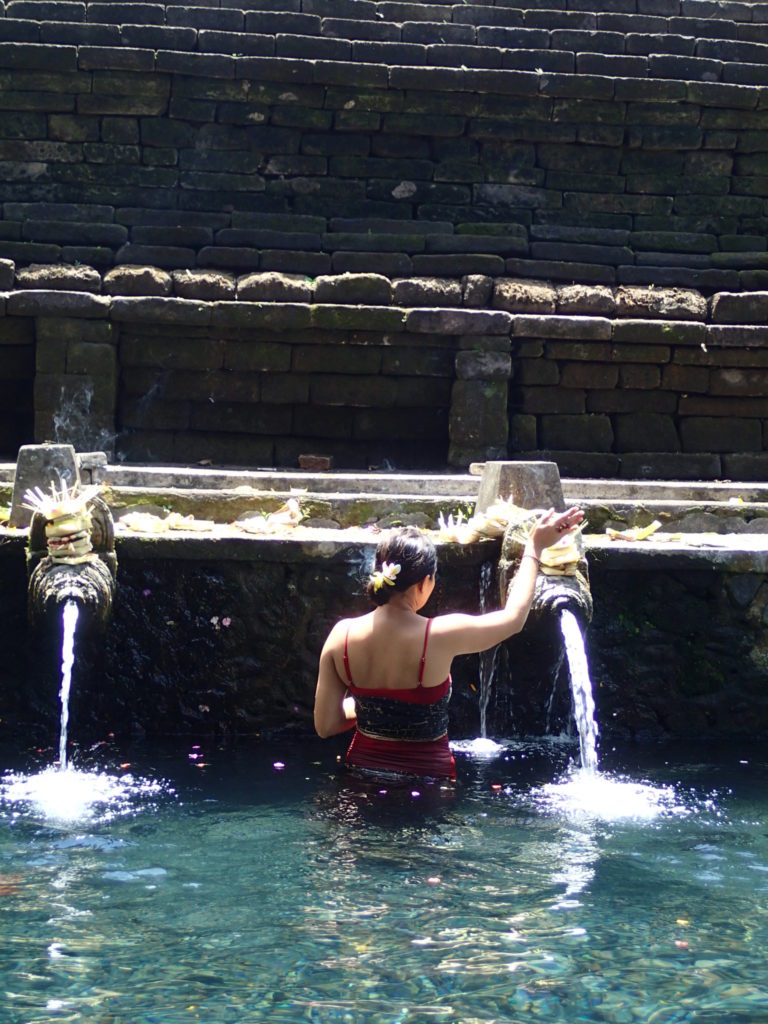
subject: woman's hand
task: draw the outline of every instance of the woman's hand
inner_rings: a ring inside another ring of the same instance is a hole
[[[564,512],[556,513],[553,508],[542,514],[531,531],[529,542],[533,550],[533,554],[538,558],[543,550],[555,543],[568,533],[576,529],[582,522],[584,518],[584,512],[575,506]]]

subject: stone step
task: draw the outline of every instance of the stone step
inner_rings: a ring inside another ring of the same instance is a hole
[[[707,3],[702,0],[667,4],[656,0],[663,13],[648,14],[623,2],[613,11],[566,10],[553,3],[543,6],[442,5],[353,0],[331,6],[324,0],[304,0],[300,11],[283,0],[263,1],[259,8],[109,2],[65,3],[54,0],[10,0],[0,21],[0,40],[132,48],[206,54],[259,56],[421,67],[463,67],[480,70],[517,69],[607,77],[639,77],[762,85],[768,81],[768,21],[746,20],[748,5]]]
[[[162,518],[168,510],[224,524],[257,513],[274,512],[290,499],[298,500],[305,516],[303,525],[332,521],[344,527],[374,522],[382,526],[406,516],[429,528],[436,528],[440,517],[472,515],[480,475],[450,474],[355,473],[212,470],[185,467],[112,465],[107,467],[105,497],[117,522],[132,511],[150,512]],[[579,505],[586,513],[585,537],[604,536],[607,528],[625,530],[661,521],[657,536],[642,546],[664,542],[670,534],[695,535],[704,547],[707,535],[760,535],[768,532],[768,487],[749,483],[691,483],[668,481],[623,481],[562,478],[565,502]],[[5,501],[9,497],[15,469],[13,462],[0,465],[0,486]]]
[[[693,16],[667,11],[653,14],[639,13],[625,3],[615,4],[616,9],[588,11],[586,2],[579,10],[567,9],[551,0],[516,6],[464,5],[444,6],[350,0],[343,9],[336,3],[331,6],[305,0],[305,8],[299,11],[299,0],[263,0],[259,3],[232,3],[221,7],[204,4],[109,3],[102,0],[92,0],[88,4],[55,0],[11,0],[4,10],[5,17],[17,20],[159,25],[274,34],[318,35],[321,21],[333,22],[368,23],[369,37],[411,41],[421,25],[426,42],[442,23],[445,32],[470,42],[466,32],[483,27],[504,27],[619,31],[626,34],[634,32],[687,37],[767,42],[768,17],[755,21],[712,16]],[[379,26],[378,35],[371,27],[371,22]],[[340,34],[330,25],[329,34]]]
[[[361,75],[360,65],[430,68],[462,68],[480,71],[521,70],[585,76],[591,79],[606,79],[601,89],[595,80],[593,87],[603,99],[612,96],[614,79],[631,78],[752,85],[768,85],[768,45],[738,41],[725,42],[635,34],[624,37],[620,33],[525,29],[480,29],[479,39],[496,39],[500,45],[396,42],[390,39],[347,39],[335,36],[269,35],[141,24],[116,26],[75,22],[57,23],[0,18],[0,42],[69,45],[93,48],[79,58],[82,68],[109,67],[142,70],[161,69],[202,73],[206,70],[198,63],[187,66],[168,60],[167,54],[186,53],[232,60],[230,54],[248,57],[271,57],[352,64]],[[122,50],[122,56],[110,59],[106,52],[111,48]],[[206,73],[228,77],[235,73],[212,69]],[[704,55],[719,52],[719,58]],[[634,53],[621,53],[625,47]]]
[[[382,65],[405,67],[486,70],[523,70],[561,74],[575,73],[590,80],[594,97],[611,98],[614,79],[631,78],[752,85],[768,85],[768,45],[736,42],[728,44],[730,60],[655,51],[655,46],[675,50],[679,37],[622,36],[618,33],[589,33],[560,30],[549,33],[527,29],[487,30],[504,33],[509,46],[401,43],[388,40],[349,40],[335,37],[284,35],[276,36],[152,25],[122,25],[118,39],[115,26],[77,23],[37,23],[24,20],[0,19],[0,42],[83,46],[89,49],[78,58],[83,69],[118,67],[137,70],[160,69],[204,73],[203,65],[169,62],[168,55],[174,53],[196,55],[197,62],[205,55],[231,61],[230,53],[248,57],[271,57],[351,64],[359,77],[362,64],[380,70]],[[718,52],[720,44],[707,40],[693,40],[695,54]],[[616,53],[624,44],[640,52],[629,54]],[[122,57],[108,58],[110,48],[121,50]],[[212,69],[209,74],[232,77],[235,65],[229,74]],[[739,52],[755,62],[738,59]],[[543,88],[549,90],[550,82],[544,79]]]

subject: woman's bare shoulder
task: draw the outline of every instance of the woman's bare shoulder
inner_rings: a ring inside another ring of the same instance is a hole
[[[372,613],[366,613],[359,616],[348,617],[337,621],[331,630],[325,643],[325,649],[335,649],[343,645],[349,632],[353,632],[363,624],[365,619],[369,621]]]

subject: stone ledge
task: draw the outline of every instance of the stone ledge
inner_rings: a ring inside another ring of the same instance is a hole
[[[0,40],[0,68],[70,72],[129,69],[142,72],[226,80],[255,78],[321,85],[346,84],[384,88],[426,89],[502,95],[598,98],[608,100],[641,99],[681,100],[714,107],[729,105],[748,110],[757,109],[765,76],[764,44],[733,42],[729,62],[666,53],[624,57],[622,33],[556,29],[505,29],[507,46],[474,44],[452,45],[347,40],[319,35],[221,33],[205,29],[123,24],[119,43],[93,46],[85,34],[85,41],[67,45],[54,42]],[[506,66],[508,50],[534,49],[562,55],[577,71],[544,71]],[[648,36],[648,49],[663,49],[664,32]],[[725,46],[725,41],[695,39],[695,44],[702,53],[710,42]],[[236,53],[238,35],[243,37],[241,48],[256,49],[257,55]],[[699,75],[738,81],[695,81]],[[0,17],[3,26],[13,25],[13,19]],[[229,47],[221,37],[233,35]],[[588,59],[603,58],[597,65]]]
[[[710,323],[712,340],[724,343],[730,334],[764,344],[762,327],[768,320],[768,291],[717,292],[708,299],[695,289],[633,285],[568,285],[533,278],[491,277],[482,275],[390,277],[376,273],[347,273],[311,278],[301,274],[270,272],[239,275],[213,270],[166,271],[152,266],[120,266],[101,274],[93,268],[54,264],[36,264],[17,270],[12,260],[0,260],[0,315],[98,317],[206,324],[215,306],[214,321],[248,324],[265,319],[264,308],[327,309],[318,315],[324,324],[348,310],[364,308],[385,311],[394,328],[429,333],[427,312],[455,322],[457,334],[504,333],[500,325],[515,322],[514,334],[523,337],[611,338],[610,321],[623,326],[614,327],[613,340],[639,341],[640,337],[678,344],[699,344],[702,339],[699,326]],[[279,327],[303,327],[303,314],[297,320]],[[497,326],[481,326],[481,319],[471,314],[480,314]],[[461,327],[463,316],[469,327]]]

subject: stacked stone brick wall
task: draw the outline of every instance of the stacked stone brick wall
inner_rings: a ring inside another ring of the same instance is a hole
[[[0,452],[9,455],[16,452],[21,444],[29,442],[34,433],[33,388],[35,369],[35,346],[34,321],[25,318],[12,320],[0,315]],[[13,285],[13,267],[0,262],[0,291],[5,291]]]
[[[322,274],[373,271],[395,276],[519,276],[608,284],[674,284],[711,291],[761,288],[768,279],[768,23],[762,5],[708,0],[614,0],[593,12],[585,0],[521,0],[521,6],[326,0],[250,0],[241,7],[67,0],[9,0],[0,17],[0,179],[2,183],[0,255],[21,264],[61,262],[105,268],[123,264],[151,264],[168,270],[198,268]]]
[[[311,283],[300,275],[167,272],[154,268],[118,267],[101,276],[91,269],[54,266],[18,269],[0,262],[8,286],[0,294],[0,333],[10,382],[6,385],[21,419],[2,439],[5,456],[13,457],[17,441],[68,440],[84,451],[103,448],[126,460],[296,467],[300,454],[330,455],[337,467],[433,468],[507,457],[554,459],[564,475],[755,480],[768,473],[768,354],[768,292],[718,293],[709,298],[690,289],[566,285],[520,278],[391,279],[373,274],[322,276]]]
[[[682,289],[557,287],[544,282],[498,281],[494,303],[517,309],[512,326],[513,377],[510,394],[510,451],[554,458],[567,475],[683,478],[688,479],[763,479],[768,469],[766,422],[766,352],[768,309],[766,293],[737,294],[718,293],[708,301],[700,293]]]

